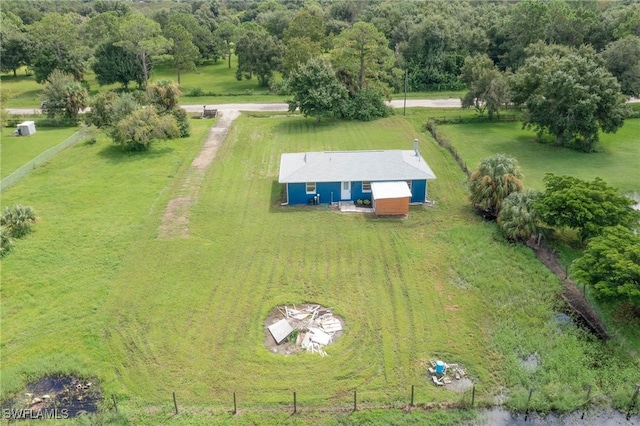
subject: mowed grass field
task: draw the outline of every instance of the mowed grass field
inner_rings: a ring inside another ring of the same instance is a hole
[[[467,163],[470,170],[474,170],[482,159],[497,153],[505,153],[517,158],[524,175],[523,181],[526,187],[544,191],[543,179],[546,172],[561,175],[571,175],[581,179],[591,181],[598,177],[602,178],[609,184],[618,188],[624,193],[640,192],[640,119],[627,119],[623,127],[614,134],[601,134],[601,140],[595,153],[581,153],[565,148],[537,143],[534,131],[522,130],[520,122],[508,123],[492,123],[449,125],[438,126],[439,131],[446,135]]]
[[[3,194],[3,203],[32,205],[40,218],[34,232],[17,243],[13,253],[2,261],[2,397],[19,391],[26,381],[54,372],[79,374],[97,379],[105,395],[116,394],[120,409],[134,417],[170,412],[173,391],[185,412],[228,413],[234,391],[245,409],[287,407],[295,390],[300,406],[350,408],[354,389],[358,390],[359,407],[407,403],[411,385],[416,385],[416,402],[459,402],[464,396],[431,385],[425,372],[430,358],[463,364],[477,385],[476,402],[489,402],[507,386],[510,407],[524,409],[529,387],[536,387],[532,407],[540,409],[572,409],[583,403],[584,386],[593,385],[592,396],[610,396],[618,407],[630,400],[639,365],[637,356],[614,345],[595,342],[573,327],[560,329],[554,320],[560,284],[525,247],[504,244],[490,225],[475,218],[467,202],[463,175],[446,152],[417,130],[427,117],[419,111],[406,118],[398,116],[370,123],[328,122],[317,126],[303,117],[239,118],[211,167],[195,205],[190,210],[189,238],[158,239],[158,228],[168,202],[180,192],[188,166],[201,147],[210,121],[194,121],[194,135],[189,139],[156,143],[148,153],[127,154],[105,140],[69,149]],[[429,187],[429,196],[437,201],[434,207],[413,207],[408,220],[375,219],[369,216],[339,214],[329,208],[280,207],[281,188],[277,181],[281,152],[360,149],[411,149],[413,138],[419,138],[421,151],[438,177]],[[287,357],[271,353],[265,345],[264,318],[274,306],[308,302],[329,306],[346,321],[345,335],[327,349],[328,357],[305,353]],[[535,352],[543,367],[528,373],[518,360]]]
[[[30,136],[20,137],[12,136],[13,129],[0,129],[2,133],[0,137],[0,178],[4,178],[46,150],[62,142],[76,132],[77,128],[37,128],[36,133]]]

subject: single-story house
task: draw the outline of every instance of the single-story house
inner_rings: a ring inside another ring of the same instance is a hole
[[[374,201],[373,184],[379,182],[403,182],[405,186],[396,184],[382,192],[378,191],[384,199],[406,198],[406,203],[422,203],[427,201],[428,180],[437,178],[419,152],[416,139],[413,150],[341,151],[290,153],[281,154],[279,182],[285,185],[286,193],[286,204],[293,205],[364,200]],[[391,198],[389,191],[398,191]],[[407,198],[407,189],[410,195]]]

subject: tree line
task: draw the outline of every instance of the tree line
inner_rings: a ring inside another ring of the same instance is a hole
[[[126,90],[132,82],[146,90],[155,64],[171,63],[179,85],[182,72],[195,69],[206,60],[225,60],[231,68],[231,54],[238,55],[236,78],[256,78],[259,84],[278,92],[291,94],[290,107],[317,118],[328,116],[356,119],[371,119],[389,114],[382,100],[400,90],[468,89],[462,104],[492,116],[508,105],[525,106],[524,125],[537,131],[541,138],[550,133],[555,143],[588,152],[595,149],[599,131],[616,131],[627,114],[619,95],[640,96],[640,3],[636,1],[599,2],[594,0],[576,1],[437,1],[347,0],[306,2],[301,0],[197,0],[180,2],[158,1],[152,11],[142,13],[135,3],[117,0],[73,1],[6,0],[3,4],[0,37],[1,72],[16,72],[26,66],[40,83],[46,83],[55,69],[64,72],[85,88],[84,75],[91,68],[101,85],[120,83]],[[81,86],[74,85],[66,91],[81,96]],[[322,81],[309,78],[314,72],[324,76]],[[276,83],[275,74],[280,73],[285,79]]]

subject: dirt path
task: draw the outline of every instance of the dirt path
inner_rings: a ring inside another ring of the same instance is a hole
[[[239,110],[226,109],[221,111],[217,122],[210,130],[209,135],[201,151],[191,164],[184,177],[177,196],[168,203],[160,225],[158,235],[158,239],[185,238],[189,236],[189,214],[190,208],[197,200],[202,182],[208,169],[227,135],[232,123],[240,114]]]

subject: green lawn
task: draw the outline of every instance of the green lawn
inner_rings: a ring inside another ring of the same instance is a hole
[[[580,153],[564,148],[537,143],[534,132],[521,129],[521,123],[487,123],[477,124],[443,125],[438,126],[439,130],[448,137],[473,171],[481,160],[496,153],[505,153],[511,155],[517,159],[524,173],[524,183],[526,187],[540,190],[544,190],[543,179],[545,173],[564,174],[575,176],[581,179],[592,180],[598,176],[625,193],[640,192],[640,169],[639,165],[640,149],[640,119],[629,119],[616,134],[602,134],[597,153]]]
[[[97,378],[106,395],[117,394],[121,410],[139,421],[164,422],[172,408],[171,393],[175,391],[185,416],[228,413],[234,391],[245,409],[284,409],[296,390],[300,406],[351,407],[354,388],[358,390],[359,406],[406,405],[411,385],[416,385],[416,402],[460,401],[463,396],[429,385],[424,373],[431,357],[464,364],[477,386],[476,402],[491,402],[501,386],[510,387],[510,407],[524,409],[528,387],[536,387],[532,407],[570,409],[581,405],[584,384],[593,384],[592,396],[612,395],[615,404],[629,403],[639,359],[612,344],[609,349],[572,328],[560,332],[553,320],[559,283],[525,247],[506,245],[496,235],[494,225],[479,222],[467,204],[463,175],[447,153],[417,130],[425,117],[419,110],[406,118],[398,116],[370,123],[328,122],[317,125],[303,117],[239,118],[211,167],[190,214],[189,238],[157,239],[159,225],[168,202],[180,194],[188,166],[200,148],[210,122],[194,120],[194,137],[155,144],[149,153],[126,154],[105,140],[69,149],[3,194],[3,202],[32,205],[40,218],[33,233],[18,242],[12,254],[2,260],[2,396],[19,391],[26,380],[52,372],[73,372]],[[280,153],[308,150],[411,149],[414,137],[438,178],[430,186],[430,197],[438,201],[434,207],[413,207],[408,220],[379,220],[359,215],[344,215],[328,210],[279,206],[281,189],[277,181]],[[323,359],[315,354],[274,355],[264,345],[263,318],[275,305],[314,302],[331,307],[346,320],[346,332]],[[543,366],[533,373],[525,372],[518,359],[536,351]],[[238,421],[261,422],[271,414],[254,411]]]
[[[287,95],[278,95],[270,94],[268,88],[259,86],[256,78],[249,80],[244,79],[240,81],[236,80],[235,74],[237,67],[237,57],[233,54],[230,69],[226,57],[217,62],[207,61],[200,65],[196,71],[181,72],[181,90],[185,96],[181,99],[181,104],[220,104],[244,102],[283,102],[291,97]],[[0,74],[0,82],[3,91],[8,92],[9,96],[5,107],[14,108],[38,108],[41,102],[40,95],[43,86],[36,83],[33,76],[26,76],[23,68],[18,72],[18,76],[14,77],[12,73]],[[427,98],[431,99],[460,98],[465,93],[458,91],[445,91],[441,92],[422,92],[408,93],[407,99],[420,99]],[[151,81],[166,80],[177,81],[177,72],[170,64],[159,64],[154,68]],[[90,85],[92,95],[101,90],[119,88],[118,84],[99,86],[94,73],[89,70],[84,77]],[[199,96],[195,97],[186,96],[195,89],[200,89],[205,93],[212,93],[216,96]],[[393,99],[404,99],[404,93],[393,94]],[[277,74],[276,79],[282,78]],[[132,82],[131,88],[136,87]]]
[[[37,128],[34,135],[22,137],[15,137],[12,133],[14,128],[1,128],[2,135],[0,139],[0,178],[4,178],[29,161],[48,149],[62,142],[76,132],[78,128]]]

